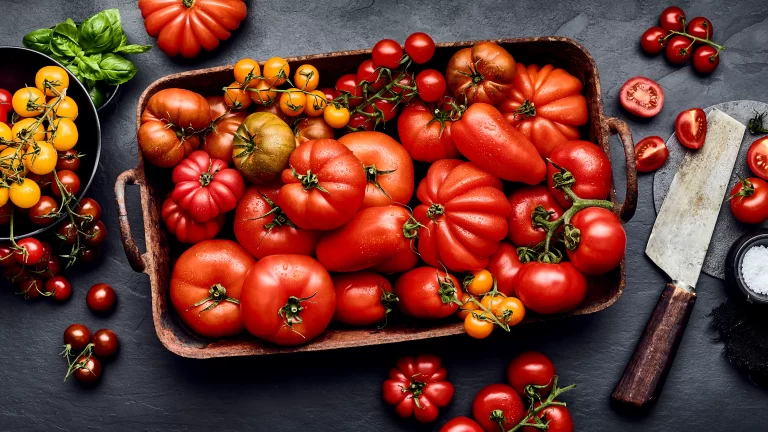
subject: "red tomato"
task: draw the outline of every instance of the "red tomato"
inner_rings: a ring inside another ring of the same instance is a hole
[[[693,44],[692,40],[684,36],[678,35],[673,37],[669,40],[665,49],[665,54],[668,60],[672,63],[678,65],[685,63],[691,56]]]
[[[454,396],[454,387],[447,379],[447,370],[441,366],[441,361],[437,356],[424,354],[414,358],[409,356],[399,359],[395,368],[390,370],[388,379],[384,381],[382,389],[384,402],[395,407],[396,412],[403,418],[415,417],[420,423],[429,423],[435,421],[439,413],[439,409],[448,405]]]
[[[747,154],[747,162],[750,169],[757,176],[764,180],[768,180],[768,137],[764,137],[753,142],[750,147]]]
[[[662,110],[664,102],[664,94],[660,85],[651,79],[643,77],[636,77],[628,79],[620,91],[620,102],[623,108],[632,114],[639,117],[648,118],[655,116]]]
[[[483,428],[479,424],[473,420],[467,417],[459,416],[461,417],[455,417],[443,425],[439,432],[484,432]]]
[[[206,222],[215,218],[219,215],[234,209],[245,191],[245,182],[239,171],[227,167],[226,162],[218,159],[212,159],[205,151],[196,151],[174,168],[171,176],[175,186],[171,196],[176,203],[190,214],[193,219],[198,222]]]
[[[610,195],[612,174],[610,163],[607,157],[598,146],[588,141],[579,140],[566,143],[557,148],[550,156],[551,161],[570,172],[576,180],[571,186],[572,191],[579,197],[583,199],[605,199]],[[549,164],[547,171],[547,182],[551,193],[564,208],[570,208],[572,204],[561,189],[554,187],[553,175],[560,172],[554,165]]]
[[[520,422],[524,416],[524,406],[520,397],[513,388],[503,384],[491,384],[480,390],[475,397],[472,404],[472,413],[473,417],[483,428],[487,432],[498,432],[503,425],[502,430],[509,430]]]
[[[352,115],[349,120],[346,126],[348,130],[353,131],[373,131],[375,127],[375,119],[358,112]],[[366,110],[371,106],[370,105],[363,109]],[[368,112],[372,112],[372,108],[370,108]]]
[[[246,18],[247,12],[246,4],[241,0],[171,0],[139,0],[138,5],[143,17],[146,30],[149,35],[157,38],[158,47],[169,56],[181,55],[186,58],[196,57],[201,52],[201,47],[210,52],[219,45],[220,40],[227,40],[233,30],[237,29],[240,22]]]
[[[524,397],[527,395],[526,388],[528,385],[547,386],[541,389],[532,388],[539,393],[542,397],[546,397],[551,391],[554,377],[556,373],[555,367],[551,360],[545,355],[538,352],[531,351],[518,354],[509,364],[506,371],[507,379],[511,387],[520,395]]]
[[[565,406],[558,405],[554,405],[546,408],[539,412],[538,416],[547,426],[547,432],[572,432],[575,430],[572,418],[569,411]],[[523,427],[522,432],[537,432],[543,430],[535,427]],[[536,402],[534,405],[534,409],[540,406],[542,402]]]
[[[357,107],[362,103],[362,88],[359,84],[356,74],[347,74],[342,76],[337,80],[335,88],[338,93],[343,94],[345,93],[349,94],[348,105],[350,109]]]
[[[412,197],[414,185],[414,174],[412,161],[406,149],[391,137],[381,132],[364,131],[350,133],[342,137],[338,141],[345,145],[363,164],[368,183],[366,189],[362,208],[395,204],[408,204]]]
[[[572,264],[581,272],[587,275],[597,275],[606,273],[619,266],[624,257],[626,248],[626,234],[617,216],[609,210],[597,207],[590,207],[577,212],[571,220],[571,225],[580,231],[578,245],[575,250],[566,249],[568,256]]]
[[[422,64],[428,62],[433,57],[435,50],[435,42],[430,36],[422,32],[417,32],[408,36],[408,37],[405,41],[405,52],[415,64]]]
[[[399,299],[398,305],[401,312],[409,316],[424,319],[440,319],[451,315],[457,311],[459,306],[459,299],[462,295],[461,285],[455,277],[433,267],[418,267],[403,274],[396,280],[394,291]]]
[[[367,59],[360,64],[357,70],[356,78],[358,83],[362,84],[363,82],[367,82],[376,92],[382,89],[387,83],[386,74],[380,74],[380,70],[372,59]]]
[[[45,291],[50,294],[51,298],[55,301],[60,302],[67,300],[71,296],[72,290],[71,285],[65,277],[61,276],[54,276],[45,281]]]
[[[245,328],[253,335],[272,343],[291,346],[306,343],[318,336],[326,329],[333,316],[336,302],[336,296],[332,279],[325,268],[311,257],[299,255],[272,255],[259,260],[248,273],[243,284],[241,303]]]
[[[324,93],[325,97],[328,102],[332,101],[337,97],[339,96],[339,92],[336,89],[328,87],[323,87],[325,88],[320,88],[319,90]]]
[[[201,149],[207,153],[213,159],[219,159],[225,161],[228,165],[232,165],[233,143],[235,133],[240,125],[250,113],[243,111],[229,112],[227,106],[225,105],[223,96],[210,96],[205,99],[209,102],[213,122],[210,129],[205,133]]]
[[[682,145],[692,149],[698,149],[702,147],[705,141],[707,130],[707,120],[705,112],[699,108],[693,108],[688,110],[683,111],[677,116],[675,124],[675,132],[676,136]]]
[[[713,37],[713,26],[710,20],[704,17],[695,17],[688,22],[686,31],[689,35],[703,39],[707,40],[711,40]]]
[[[760,224],[768,220],[768,182],[755,177],[742,180],[734,186],[730,194],[730,208],[732,213],[736,219],[743,223],[750,224]]]
[[[37,265],[42,259],[44,254],[43,245],[40,241],[34,238],[25,238],[15,242],[18,248],[14,254],[15,259],[18,264],[27,265]]]
[[[336,306],[333,321],[354,326],[369,326],[384,323],[386,319],[398,300],[396,295],[392,291],[392,286],[386,278],[376,273],[366,271],[343,274],[336,274],[332,276],[336,294]]]
[[[490,104],[500,103],[507,95],[517,71],[515,61],[512,55],[499,45],[493,42],[479,42],[468,48],[464,48],[455,52],[449,61],[445,75],[448,87],[457,100],[464,101],[470,105],[479,102]]]
[[[322,232],[303,229],[296,227],[277,204],[280,185],[272,186],[250,186],[239,201],[235,212],[234,231],[236,239],[250,254],[259,259],[269,255],[284,254],[291,254],[312,256]]]
[[[546,172],[546,165],[535,147],[528,138],[507,122],[499,111],[493,106],[483,103],[475,103],[466,110],[460,120],[454,123],[451,133],[456,146],[463,155],[484,169],[504,180],[529,184],[538,184],[543,180]]]
[[[299,227],[306,229],[329,230],[341,226],[353,217],[364,201],[367,179],[360,160],[345,146],[337,141],[328,139],[306,142],[294,150],[289,159],[290,169],[283,170],[282,177],[284,185],[279,192],[278,201],[280,206],[291,221]]]
[[[532,213],[539,206],[543,206],[547,211],[552,213],[550,220],[554,220],[558,218],[565,212],[547,187],[542,185],[520,187],[510,194],[508,199],[511,207],[511,211],[508,221],[509,229],[508,238],[513,244],[523,246],[532,247],[544,241],[546,237],[546,231],[539,227],[534,228],[532,222]]]
[[[429,108],[422,102],[412,102],[404,108],[398,119],[398,134],[403,146],[409,153],[414,160],[425,162],[434,162],[441,159],[447,159],[458,158],[460,154],[453,140],[451,132],[454,121],[449,118],[447,113]]]
[[[296,137],[297,145],[301,145],[305,142],[318,139],[333,139],[335,135],[333,128],[327,123],[323,117],[305,117],[300,119],[293,125],[294,135]]]
[[[225,215],[221,214],[215,218],[206,222],[197,222],[183,209],[169,197],[163,203],[161,210],[161,217],[169,231],[172,234],[182,243],[193,244],[216,237],[220,231],[225,222]]]
[[[67,170],[75,172],[79,169],[81,162],[82,154],[73,149],[72,149],[61,152],[58,152],[57,163],[55,169],[59,171],[63,170]]]
[[[541,314],[553,314],[569,312],[577,308],[587,296],[587,281],[584,275],[579,272],[574,265],[566,261],[558,264],[551,264],[535,262],[530,262],[518,273],[517,288],[516,293],[518,297],[528,309]]]
[[[427,69],[422,71],[417,75],[415,80],[419,96],[426,102],[436,102],[445,94],[446,88],[446,82],[444,77],[439,71],[432,69]]]
[[[518,62],[517,70],[508,99],[504,100],[499,106],[500,111],[505,115],[506,119],[528,138],[536,147],[540,155],[545,158],[549,156],[553,149],[566,141],[578,139],[580,135],[579,127],[587,123],[588,111],[585,97],[581,94],[583,85],[580,80],[563,69],[548,65],[541,68],[537,65],[524,66]]]
[[[501,242],[496,252],[491,256],[487,268],[496,278],[498,291],[509,297],[515,296],[517,283],[515,278],[523,266],[519,259],[515,246],[507,242]]]
[[[696,49],[693,55],[693,65],[696,70],[701,73],[706,74],[713,72],[718,67],[720,59],[719,51],[713,47],[708,45],[704,45]]]
[[[670,6],[663,10],[660,19],[660,26],[664,29],[669,31],[672,30],[682,32],[684,28],[685,18],[685,14],[681,8],[674,6]]]
[[[663,139],[659,136],[651,136],[643,139],[635,145],[635,150],[636,166],[638,172],[652,172],[662,167],[666,162],[669,156],[669,152]]]
[[[384,207],[372,207],[361,210],[345,225],[323,236],[319,242],[316,251],[318,259],[330,272],[351,272],[370,268],[376,271],[390,273],[406,271],[414,267],[419,259],[414,250],[413,243],[417,235],[419,226],[406,208],[398,206],[388,206]]]
[[[6,122],[7,118],[7,114],[13,110],[12,103],[12,94],[8,90],[0,88],[0,121]]]
[[[398,106],[392,101],[382,99],[378,99],[371,104],[367,105],[363,108],[363,112],[370,114],[375,114],[380,111],[380,114],[381,121],[387,122],[393,120],[397,116],[398,110]],[[375,125],[375,120],[369,117],[364,117],[370,125],[370,129],[373,129]],[[368,124],[364,129],[368,130]],[[354,128],[354,122],[352,126]]]
[[[398,72],[394,74],[395,83],[386,95],[390,97],[397,95],[403,95],[403,101],[406,102],[410,101],[416,94],[413,74],[409,72]]]
[[[392,69],[396,68],[398,66],[403,55],[403,49],[397,42],[391,39],[383,39],[375,44],[372,50],[372,56],[373,60],[376,65]]]
[[[433,163],[416,191],[420,203],[414,211],[414,217],[423,225],[419,231],[419,253],[425,262],[434,267],[444,266],[453,271],[467,271],[484,269],[487,265],[489,258],[496,250],[500,241],[507,235],[507,218],[510,213],[510,206],[503,193],[500,180],[495,176],[483,170],[473,163],[454,159],[447,159]]]
[[[239,244],[229,240],[206,240],[192,246],[181,255],[174,266],[170,287],[170,299],[179,316],[190,329],[202,336],[214,339],[236,335],[243,330],[242,313],[247,313],[248,309],[243,309],[240,303],[245,277],[255,261]]]
[[[640,43],[643,50],[650,55],[656,55],[663,51],[668,40],[664,37],[669,33],[661,27],[656,26],[648,29],[641,35]]]
[[[52,195],[58,198],[62,198],[62,188],[70,194],[75,195],[80,191],[81,183],[79,176],[74,172],[67,170],[60,171],[57,171],[55,175],[58,180],[56,184],[52,185],[51,190]],[[61,186],[57,185],[61,182]]]

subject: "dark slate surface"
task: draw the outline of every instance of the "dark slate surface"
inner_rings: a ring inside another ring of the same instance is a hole
[[[653,23],[667,2],[657,0],[632,3],[613,1],[401,1],[369,0],[305,1],[262,0],[249,2],[249,17],[237,34],[216,52],[195,61],[171,60],[158,50],[135,58],[140,71],[122,94],[115,113],[102,118],[104,156],[92,193],[103,205],[110,236],[104,258],[92,269],[71,273],[75,292],[70,302],[62,306],[45,302],[23,302],[6,287],[0,291],[0,430],[256,430],[290,431],[297,430],[438,430],[399,420],[380,400],[380,384],[394,360],[403,353],[434,352],[443,356],[457,390],[453,403],[440,415],[439,424],[456,415],[470,415],[471,398],[485,384],[503,381],[506,362],[522,349],[542,350],[552,357],[564,382],[579,384],[566,398],[579,431],[764,430],[768,424],[765,390],[757,388],[726,362],[705,315],[725,298],[723,282],[702,275],[699,285],[699,299],[659,404],[647,415],[635,417],[617,413],[609,405],[609,394],[627,362],[666,278],[642,253],[653,223],[652,175],[641,175],[639,209],[627,228],[629,238],[627,291],[614,306],[596,315],[529,327],[483,341],[457,337],[399,345],[277,357],[211,361],[186,360],[169,353],[158,343],[151,320],[148,278],[131,272],[118,241],[116,211],[112,205],[112,186],[117,175],[134,164],[136,154],[134,113],[139,94],[152,81],[171,72],[232,63],[245,55],[260,59],[275,55],[287,56],[370,47],[383,36],[402,40],[413,31],[427,31],[440,41],[557,34],[577,39],[593,54],[599,67],[606,112],[627,119],[637,139],[651,134],[669,136],[676,113],[683,109],[740,99],[768,101],[768,3],[758,0],[682,2],[689,16],[705,15],[713,21],[716,40],[729,47],[717,72],[708,77],[697,76],[690,67],[673,67],[660,58],[646,58],[638,48],[639,35]],[[26,31],[51,25],[68,17],[80,20],[105,7],[119,7],[132,43],[154,43],[145,33],[135,1],[103,1],[2,0],[0,18],[0,45],[19,45]],[[82,322],[94,329],[110,327],[118,333],[123,344],[117,360],[105,365],[105,376],[98,389],[83,389],[75,382],[61,382],[67,365],[59,356],[61,331],[72,322]],[[627,78],[637,75],[652,77],[664,87],[667,104],[660,115],[649,121],[628,120],[618,104],[617,91]],[[119,292],[119,309],[110,317],[97,317],[88,312],[84,300],[87,287],[102,280],[113,284]],[[139,207],[136,189],[129,192],[132,209]],[[130,218],[138,233],[141,225],[138,210]]]

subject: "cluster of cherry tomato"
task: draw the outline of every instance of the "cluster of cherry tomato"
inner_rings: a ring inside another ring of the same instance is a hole
[[[558,397],[576,386],[558,387],[555,366],[546,355],[536,352],[525,352],[512,359],[506,370],[507,384],[491,384],[478,391],[472,403],[472,418],[462,416],[454,418],[443,425],[439,432],[492,432],[514,430],[529,432],[542,429],[552,432],[574,432],[573,420],[564,402],[559,401]],[[447,406],[453,399],[455,388],[447,379],[447,370],[442,366],[440,358],[432,355],[422,355],[417,357],[405,357],[398,360],[395,368],[391,369],[382,387],[384,403],[394,406],[399,416],[406,418],[414,417],[420,423],[432,423],[438,418],[440,408]]]
[[[64,347],[62,354],[67,360],[68,366],[66,377],[74,376],[77,381],[83,384],[92,385],[100,380],[103,370],[102,361],[114,357],[119,347],[119,340],[115,332],[109,329],[101,329],[92,334],[84,324],[73,324],[66,328],[63,335]]]
[[[713,27],[711,21],[704,17],[695,17],[686,23],[686,17],[684,11],[678,7],[672,6],[665,9],[660,16],[660,26],[654,26],[645,31],[641,37],[640,41],[642,49],[649,54],[654,55],[664,51],[667,59],[673,64],[680,65],[693,58],[693,68],[699,72],[707,74],[712,72],[718,67],[720,60],[720,54],[724,47],[713,42]]]
[[[463,283],[465,291],[461,299],[461,305],[457,314],[459,318],[463,320],[466,333],[471,337],[481,339],[489,336],[496,325],[508,330],[509,327],[519,324],[525,316],[525,305],[516,297],[509,297],[498,290],[497,283],[493,274],[487,270],[474,271],[464,279]]]

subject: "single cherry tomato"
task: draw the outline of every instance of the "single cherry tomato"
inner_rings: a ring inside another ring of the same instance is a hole
[[[483,339],[487,337],[493,332],[494,324],[486,312],[470,312],[464,320],[464,328],[466,333],[471,337],[477,339]]]
[[[374,130],[375,123],[374,119],[365,115],[361,113],[356,113],[350,117],[347,126],[350,130],[355,131],[370,131]]]
[[[630,79],[623,85],[620,91],[620,101],[624,109],[637,116],[645,118],[649,118],[655,116],[662,110],[664,102],[664,94],[660,85],[654,81],[648,78],[639,76]]]
[[[14,255],[15,255],[14,250],[12,249],[10,244],[5,243],[5,244],[0,245],[0,267],[9,268],[13,267],[17,265]]]
[[[320,76],[318,70],[313,66],[308,64],[304,64],[298,67],[294,75],[294,80],[293,82],[296,87],[309,92],[315,90],[319,84]]]
[[[672,30],[681,32],[684,30],[685,14],[683,10],[678,7],[674,6],[670,6],[663,10],[660,19],[660,25],[664,30],[672,31]]]
[[[21,117],[35,117],[43,113],[44,107],[46,100],[44,94],[38,89],[34,87],[26,87],[20,89],[15,92],[12,98],[12,105],[15,112]]]
[[[96,223],[89,227],[85,229],[84,234],[84,244],[92,248],[98,247],[100,245],[106,240],[107,234],[106,227],[102,221],[97,221]]]
[[[660,27],[651,27],[644,32],[641,37],[640,42],[642,49],[647,53],[651,55],[656,55],[663,51],[666,46],[668,40],[666,37],[668,33],[667,31]]]
[[[356,74],[347,74],[340,77],[336,82],[335,89],[341,94],[349,94],[348,101],[348,108],[354,108],[358,106],[362,103],[362,89],[359,85]]]
[[[251,87],[248,93],[250,93],[250,97],[253,102],[263,107],[270,107],[277,96],[277,92],[274,90],[272,85],[267,82],[267,80],[258,80],[254,87]]]
[[[79,176],[73,172],[68,170],[56,171],[57,182],[51,186],[51,191],[54,196],[61,199],[62,193],[61,186],[71,195],[76,195],[80,191],[81,185]]]
[[[678,65],[685,63],[691,56],[692,52],[692,44],[693,46],[692,40],[684,36],[678,35],[673,37],[669,40],[665,49],[665,53],[668,60],[672,63]]]
[[[93,262],[94,261],[99,257],[99,253],[98,249],[86,248],[81,252],[80,256],[80,260],[85,263]]]
[[[81,162],[81,155],[76,151],[72,149],[61,152],[58,152],[58,157],[57,162],[55,167],[57,171],[67,170],[75,172],[79,169]]]
[[[422,32],[417,32],[410,35],[406,40],[404,45],[406,53],[414,63],[419,64],[425,63],[432,59],[435,51],[435,42],[430,36]]]
[[[35,205],[29,208],[28,216],[32,223],[36,225],[43,226],[49,225],[57,220],[57,218],[51,216],[55,216],[59,206],[58,202],[50,196],[42,196]]]
[[[10,201],[20,209],[28,209],[37,203],[40,199],[41,193],[39,185],[29,178],[24,178],[21,183],[13,182],[10,187],[9,194]]]
[[[381,69],[377,67],[377,66],[372,59],[367,59],[359,65],[356,76],[359,83],[367,82],[375,91],[381,90],[387,83],[386,75],[380,73]]]
[[[56,150],[61,151],[65,151],[73,148],[78,143],[79,135],[77,127],[73,120],[69,118],[56,118],[49,127],[47,133],[47,137],[53,145]]]
[[[23,118],[14,123],[11,128],[11,137],[5,138],[8,140],[14,140],[24,142],[31,140],[38,141],[44,141],[46,137],[45,129],[42,124],[38,122],[38,119],[34,118]]]
[[[35,277],[27,277],[22,279],[19,283],[19,289],[18,294],[23,295],[25,299],[34,299],[38,298],[43,294],[44,288],[44,284],[41,278]]]
[[[345,127],[349,123],[350,117],[350,113],[347,108],[342,106],[338,106],[331,104],[324,109],[323,118],[328,125],[335,129],[339,129]]]
[[[306,95],[306,103],[304,109],[304,114],[310,117],[317,117],[323,115],[326,105],[327,107],[326,97],[322,91],[318,90],[314,90]]]
[[[552,361],[545,355],[539,352],[530,351],[522,353],[515,357],[509,364],[506,371],[507,379],[511,387],[519,394],[524,397],[528,394],[526,389],[529,385],[536,386],[545,386],[542,388],[536,388],[532,387],[531,390],[539,393],[542,397],[546,397],[551,391],[556,373],[555,367]]]
[[[403,49],[397,42],[391,39],[383,39],[375,44],[372,50],[372,58],[376,65],[392,69],[396,68],[398,66],[403,55]]]
[[[35,271],[39,272],[40,276],[44,278],[50,278],[59,274],[61,270],[61,267],[59,259],[56,255],[50,254],[51,255],[45,254],[43,260],[35,267]]]
[[[651,136],[643,139],[635,145],[635,154],[637,171],[642,172],[651,172],[663,167],[669,156],[669,152],[663,139],[659,136]]]
[[[248,88],[256,86],[260,80],[257,77],[261,75],[261,69],[259,65],[255,60],[248,58],[243,58],[236,63],[234,69],[234,78],[236,82],[241,84]]]
[[[63,276],[54,276],[45,281],[45,290],[55,301],[60,302],[67,300],[71,296],[72,290],[70,282]]]
[[[708,45],[704,45],[698,48],[697,48],[693,55],[693,65],[695,70],[701,73],[706,74],[713,72],[718,67],[720,59],[719,51],[713,47]]]
[[[547,426],[547,432],[574,432],[574,423],[569,411],[565,406],[559,405],[553,405],[545,408],[537,414]],[[541,431],[541,428],[527,426],[522,428],[522,432],[534,432]],[[534,409],[540,406],[542,402],[536,402],[534,405]]]
[[[103,283],[97,283],[90,288],[87,294],[86,301],[88,306],[92,311],[101,313],[109,311],[114,307],[116,300],[116,294],[114,290],[110,285]]]
[[[676,136],[682,145],[692,149],[698,149],[702,147],[705,141],[707,130],[707,120],[705,112],[699,108],[693,108],[688,110],[683,111],[677,116],[675,124],[675,132]]]
[[[493,275],[487,270],[484,269],[475,271],[465,278],[463,283],[466,291],[473,295],[479,296],[484,294],[491,290],[494,284]]]
[[[363,108],[363,112],[373,114],[380,110],[381,114],[381,119],[385,122],[393,120],[397,116],[398,108],[395,102],[389,101],[390,100],[379,99],[370,104]],[[370,120],[367,116],[366,118]]]
[[[409,72],[394,74],[396,81],[390,90],[391,96],[397,95],[401,95],[404,102],[410,101],[417,93],[414,89],[415,87],[414,78],[413,74]],[[450,107],[446,110],[450,112]]]
[[[730,192],[730,208],[732,213],[736,219],[745,224],[760,224],[768,220],[768,182],[756,177],[741,179]]]
[[[768,181],[768,137],[764,137],[757,140],[751,144],[747,154],[747,162],[750,169],[754,174],[764,180]]]
[[[326,101],[330,102],[334,100],[335,98],[339,96],[339,93],[333,88],[327,87],[323,87],[325,88],[320,88],[319,91],[323,93],[325,96]]]
[[[24,265],[35,265],[40,262],[43,257],[43,246],[41,242],[34,238],[25,238],[15,242],[20,249],[15,251],[15,258],[17,263]]]
[[[77,242],[78,234],[78,230],[77,226],[70,221],[67,221],[57,226],[57,233],[60,239],[67,245],[73,245]]]
[[[472,414],[474,419],[484,428],[486,432],[505,431],[510,429],[519,423],[524,418],[524,406],[520,397],[513,388],[503,384],[492,384],[480,390],[475,397],[472,404]]]
[[[73,374],[77,381],[83,384],[91,384],[97,382],[100,378],[102,374],[102,367],[100,362],[94,355],[89,355],[87,356],[81,356],[76,359]]]
[[[420,72],[416,77],[416,85],[419,96],[426,102],[435,102],[444,96],[446,89],[446,82],[444,77],[439,71],[432,69],[427,69]]]
[[[7,113],[13,112],[12,99],[13,95],[8,91],[4,89],[0,88],[0,114],[5,113],[0,120],[5,121],[7,118]]]
[[[281,94],[279,101],[281,110],[286,116],[295,117],[303,113],[307,102],[306,99],[306,95],[297,88],[291,88]]]
[[[80,222],[86,227],[94,224],[101,219],[102,213],[102,209],[99,203],[95,200],[91,198],[82,198],[75,209],[75,212]]]
[[[78,107],[75,101],[69,96],[62,97],[64,98],[52,97],[47,100],[48,104],[54,103],[53,111],[56,117],[65,117],[74,120],[76,119],[79,113]]]
[[[475,302],[470,300],[473,296],[467,293],[463,293],[460,299],[462,306],[458,309],[457,314],[460,320],[464,321],[470,312],[479,310],[481,308]]]
[[[507,297],[500,301],[496,308],[495,315],[503,322],[504,322],[510,326],[514,326],[522,322],[525,316],[525,308],[521,301],[514,297]]]
[[[695,17],[688,22],[686,32],[692,36],[707,40],[711,40],[713,37],[713,28],[712,24],[710,20],[704,17]]]
[[[100,329],[93,334],[92,340],[94,353],[100,358],[107,358],[112,356],[117,352],[119,345],[119,341],[117,336],[111,329]]]
[[[57,96],[63,94],[65,90],[69,87],[69,76],[67,72],[64,68],[57,66],[44,66],[36,72],[35,81],[36,88],[48,96]]]
[[[237,82],[234,82],[224,89],[224,97],[223,99],[225,104],[235,110],[245,109],[252,105],[251,92],[243,89],[241,84]]]
[[[285,59],[278,57],[273,57],[265,62],[263,69],[264,80],[268,86],[278,86],[284,84],[290,73],[290,67]]]
[[[506,295],[499,293],[494,293],[483,296],[481,300],[481,304],[487,309],[496,314],[499,309],[498,308],[501,304],[504,299],[507,298]]]
[[[64,344],[69,345],[71,351],[78,353],[85,349],[87,345],[91,342],[91,334],[89,330],[85,325],[79,324],[73,324],[65,329],[63,337]]]

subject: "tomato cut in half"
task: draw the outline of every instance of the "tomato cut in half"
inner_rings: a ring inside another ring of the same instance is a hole
[[[663,139],[659,136],[652,136],[642,139],[635,147],[635,153],[637,172],[652,172],[662,167],[666,162],[669,156],[669,152]]]
[[[747,162],[750,169],[754,174],[764,180],[768,181],[768,137],[764,137],[753,142],[748,151],[747,156]]]
[[[699,108],[694,108],[683,111],[677,116],[675,124],[675,133],[679,141],[686,147],[693,149],[698,149],[703,146],[707,132],[707,121],[705,112]]]
[[[662,110],[664,102],[664,94],[660,85],[649,78],[639,76],[629,79],[622,87],[620,93],[620,101],[622,106],[631,113],[639,117],[648,118],[655,116]]]

